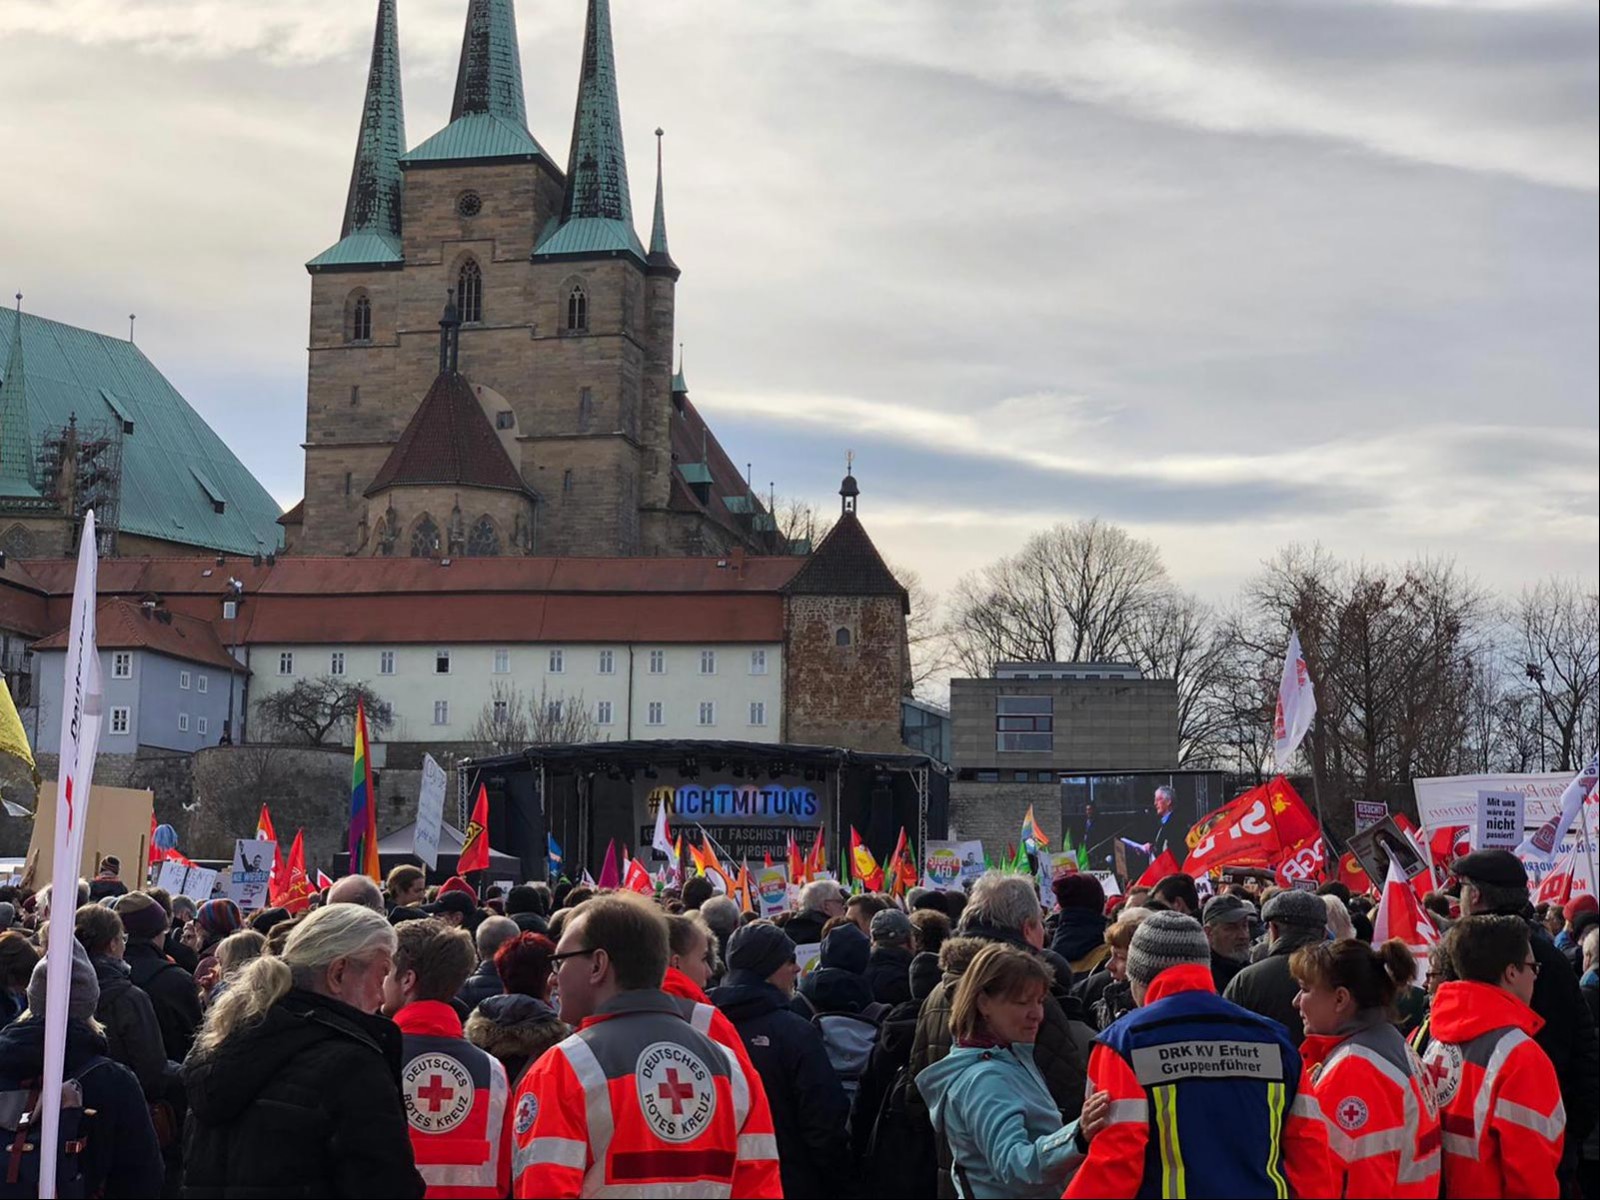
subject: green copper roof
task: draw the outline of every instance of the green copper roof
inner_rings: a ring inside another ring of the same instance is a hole
[[[13,330],[3,380],[0,384],[0,496],[36,500],[40,495],[37,485],[37,465],[34,458],[32,435],[25,381],[23,339],[14,335],[23,318],[19,311],[9,322]]]
[[[134,431],[123,436],[119,530],[123,532],[243,555],[280,546],[279,506],[215,433],[132,342],[23,313],[20,320],[21,342],[27,352],[24,372],[9,371],[0,393],[6,394],[20,376],[22,396],[31,419],[30,448],[35,454],[47,430],[65,427],[74,415],[80,428],[96,425],[107,427],[123,416],[132,420]],[[0,356],[9,364],[16,353],[18,321],[0,319]],[[109,404],[104,393],[115,394],[123,412]],[[223,511],[216,513],[212,493],[221,498]]]
[[[401,163],[406,167],[422,162],[437,162],[508,157],[549,156],[526,128],[506,118],[487,113],[474,113],[462,116],[403,156]]]
[[[701,462],[679,463],[680,473],[686,482],[692,484],[712,484],[714,480],[708,464]]]
[[[605,218],[624,222],[631,227],[632,217],[620,121],[609,7],[609,0],[588,0],[586,28],[572,141],[567,170],[567,186],[562,215],[563,222],[579,218]]]
[[[685,378],[681,366],[674,374],[671,381],[671,392],[674,394],[687,394],[688,391]]]
[[[527,122],[513,0],[471,0],[467,15],[451,116],[452,123],[464,115],[480,113],[501,117],[526,130]]]
[[[552,219],[534,251],[535,258],[562,255],[591,255],[617,252],[631,254],[644,264],[648,257],[630,222],[605,218],[578,218],[560,225]]]
[[[674,267],[669,251],[664,212],[664,191],[662,157],[662,144],[663,130],[657,127],[657,173],[652,230],[649,251],[651,263],[659,266]]]
[[[399,163],[406,146],[398,50],[396,0],[379,0],[369,73],[340,242],[306,264],[310,268],[399,262],[403,183]]]

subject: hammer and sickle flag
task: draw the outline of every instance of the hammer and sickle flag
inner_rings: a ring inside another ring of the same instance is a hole
[[[464,835],[462,851],[458,861],[457,873],[463,875],[470,871],[487,870],[490,864],[489,845],[487,837],[488,801],[485,787],[481,782],[472,814]]]

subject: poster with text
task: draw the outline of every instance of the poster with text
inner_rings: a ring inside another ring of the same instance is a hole
[[[271,873],[275,859],[276,845],[275,841],[255,839],[238,839],[226,894],[245,912],[257,910],[266,907]]]
[[[964,841],[928,841],[924,856],[923,886],[940,890],[964,892],[970,883],[982,875],[985,869],[982,840]]]
[[[194,867],[187,870],[184,883],[180,894],[194,900],[199,904],[211,899],[216,887],[218,872],[208,868]]]

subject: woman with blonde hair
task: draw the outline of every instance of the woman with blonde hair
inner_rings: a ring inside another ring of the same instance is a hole
[[[426,1188],[415,1168],[399,1078],[400,1036],[394,1024],[377,1016],[396,944],[395,934],[384,915],[360,905],[335,903],[299,920],[279,955],[252,958],[215,1001],[182,1071],[193,1118],[184,1171],[184,1194],[290,1194],[341,1197],[364,1196],[421,1197]]]
[[[927,1103],[934,1128],[949,1141],[957,1194],[964,1197],[1058,1197],[1087,1150],[1087,1140],[1104,1123],[1109,1097],[1101,1091],[1085,1102],[1080,1120],[1065,1125],[1033,1057],[1034,1042],[1044,1017],[1044,1001],[1053,981],[1052,969],[1038,958],[1013,946],[996,942],[981,950],[962,975],[952,1004],[950,1022],[954,1045],[948,1055],[917,1073],[914,1084]]]

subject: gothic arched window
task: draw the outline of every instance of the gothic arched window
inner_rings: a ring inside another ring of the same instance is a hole
[[[365,293],[358,293],[351,306],[347,340],[354,342],[370,341],[372,337],[372,316],[370,299]]]
[[[477,262],[469,258],[461,265],[457,282],[457,305],[460,318],[463,323],[480,323],[483,319],[482,290],[482,274]]]
[[[584,330],[588,329],[587,312],[587,297],[581,285],[575,285],[569,293],[567,311],[567,329],[574,331]]]
[[[488,516],[484,515],[475,523],[468,537],[466,554],[470,557],[490,557],[499,556],[501,552],[500,540],[496,526]]]
[[[411,557],[437,557],[440,549],[440,532],[438,526],[425,514],[413,529],[411,540]]]

